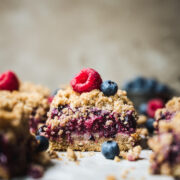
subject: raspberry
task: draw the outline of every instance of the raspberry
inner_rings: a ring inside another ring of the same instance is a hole
[[[71,85],[74,91],[79,92],[77,93],[89,92],[94,89],[100,89],[100,84],[101,86],[102,81],[101,77],[98,72],[93,69],[89,68],[85,68],[87,69],[82,69],[78,75],[71,80]]]
[[[147,107],[147,112],[149,116],[153,118],[157,109],[165,107],[164,106],[164,104],[162,100],[160,99],[153,99],[149,101]]]
[[[53,100],[54,96],[49,96],[48,98],[48,102],[50,105]]]
[[[11,71],[8,71],[0,75],[0,90],[10,90],[8,91],[18,90],[19,88],[19,81],[15,73]]]

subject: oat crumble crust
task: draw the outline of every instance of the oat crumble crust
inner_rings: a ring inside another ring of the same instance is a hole
[[[134,110],[134,107],[132,102],[127,98],[127,94],[126,91],[120,90],[118,90],[116,94],[113,96],[108,97],[103,94],[100,90],[96,89],[89,92],[80,94],[74,91],[73,91],[71,87],[67,87],[64,91],[60,89],[54,99],[51,105],[51,110],[52,108],[56,108],[60,105],[62,105],[71,104],[69,105],[73,108],[78,107],[95,107],[99,108],[103,110],[108,110],[120,113],[124,113],[124,111],[130,110]]]
[[[171,121],[167,122],[168,121],[160,121],[159,124],[159,130],[158,134],[153,137],[149,139],[148,143],[150,147],[153,151],[150,158],[151,165],[150,172],[152,173],[159,174],[170,175],[180,177],[180,163],[176,163],[172,164],[168,161],[166,155],[171,149],[172,144],[179,144],[180,138],[180,112],[177,112],[175,116],[173,117]],[[177,99],[172,99],[168,105],[169,106],[172,102],[172,104],[174,107],[172,109],[177,109],[179,108],[175,106],[174,105],[174,102],[178,102]]]

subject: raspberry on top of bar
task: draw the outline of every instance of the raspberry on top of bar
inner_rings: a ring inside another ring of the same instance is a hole
[[[162,121],[164,120],[159,121],[159,129],[158,134],[153,137],[149,139],[148,143],[153,152],[151,156],[151,164],[150,169],[151,173],[156,174],[161,174],[170,175],[178,177],[180,177],[180,127],[180,112],[177,111],[170,121]],[[175,107],[176,110],[174,103],[172,103],[172,107],[173,111]],[[174,99],[170,102],[174,102],[175,99]],[[168,106],[170,110],[171,109],[169,104]]]
[[[163,120],[164,121],[168,122],[171,121],[172,118],[179,112],[180,112],[180,97],[175,97],[173,98],[166,103],[165,108],[159,109],[156,111],[155,116],[156,121],[155,121],[154,126],[156,129],[160,129],[157,127],[159,126],[159,122]]]
[[[71,81],[71,85],[64,89],[60,89],[54,98],[51,104],[50,110],[48,113],[48,118],[44,134],[50,139],[51,149],[61,150],[65,150],[69,147],[75,150],[85,150],[100,151],[100,147],[103,142],[107,140],[115,140],[119,145],[121,150],[127,150],[133,147],[138,139],[138,135],[136,132],[136,125],[137,115],[132,102],[128,99],[125,91],[119,90],[116,83],[111,81],[102,81],[101,77],[97,71],[88,68],[83,70]]]
[[[41,124],[44,124],[47,118],[47,111],[49,110],[49,106],[48,99],[50,93],[49,89],[40,85],[36,85],[32,83],[26,82],[20,82],[17,76],[14,72],[10,71],[8,71],[0,75],[0,98],[2,98],[11,97],[13,102],[15,103],[19,103],[20,101],[26,105],[24,106],[28,109],[29,113],[29,118],[30,132],[35,133],[38,128]],[[3,102],[1,102],[0,107],[2,103],[3,105]]]

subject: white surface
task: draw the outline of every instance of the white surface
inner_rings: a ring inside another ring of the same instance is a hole
[[[88,152],[81,153],[86,157],[80,158],[79,157],[80,162],[78,166],[75,162],[71,162],[66,159],[66,157],[66,153],[58,153],[60,154],[58,155],[64,159],[61,161],[57,160],[53,160],[54,164],[54,166],[48,169],[44,175],[42,179],[45,180],[106,180],[107,175],[114,175],[117,179],[118,180],[124,180],[122,177],[126,170],[130,171],[125,179],[130,180],[173,180],[173,178],[172,177],[162,176],[155,176],[149,175],[148,171],[149,165],[149,156],[151,152],[151,151],[147,150],[143,150],[141,154],[141,159],[137,161],[133,162],[131,162],[124,160],[119,161],[121,162],[116,162],[112,160],[109,160],[105,159],[101,153],[96,153],[92,156],[90,156]],[[65,156],[61,155],[64,154]]]

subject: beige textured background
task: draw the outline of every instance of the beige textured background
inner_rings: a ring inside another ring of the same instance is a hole
[[[102,75],[103,79],[111,79],[121,84],[124,81],[137,75],[156,76],[162,81],[167,82],[174,87],[180,89],[180,82],[178,82],[180,63],[180,0],[86,0],[0,0],[0,73],[8,69],[12,69],[16,71],[21,79],[28,80],[47,85],[52,88],[56,88],[59,84],[69,82],[73,75],[79,71],[82,67],[92,67],[98,70]]]

